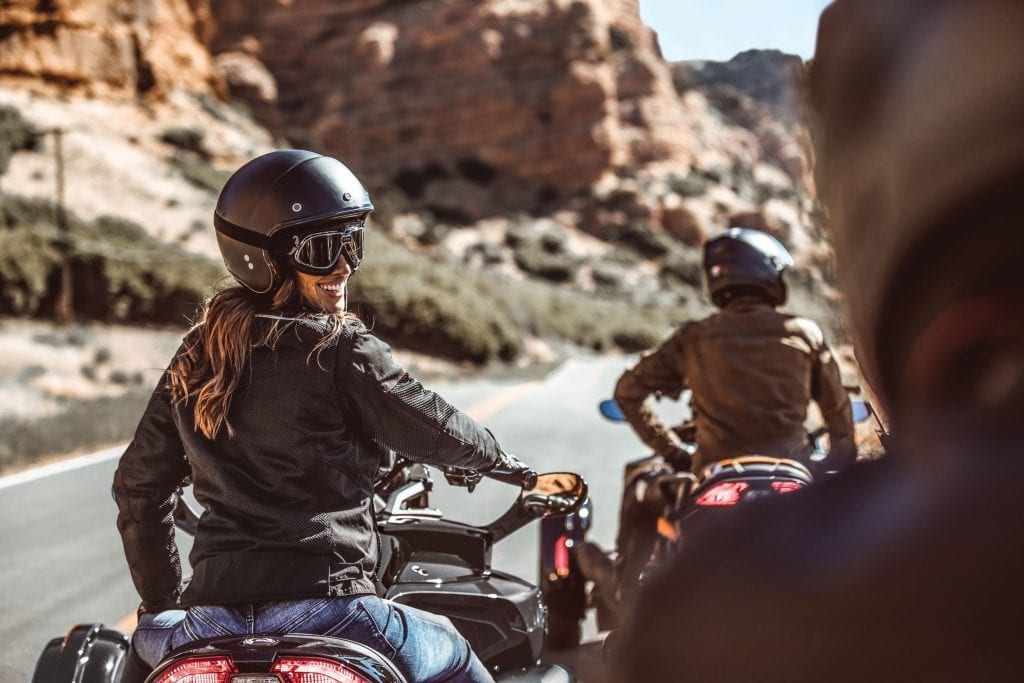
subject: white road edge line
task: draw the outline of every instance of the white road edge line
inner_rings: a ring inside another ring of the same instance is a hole
[[[123,444],[100,451],[56,462],[5,476],[0,478],[0,490],[40,479],[49,476],[86,467],[105,461],[120,457],[127,445]]]

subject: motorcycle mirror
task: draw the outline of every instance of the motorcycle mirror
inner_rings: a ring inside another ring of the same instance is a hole
[[[538,475],[535,487],[521,492],[520,499],[523,508],[539,516],[565,515],[573,512],[581,506],[586,497],[588,489],[586,482],[577,474],[569,472],[555,472]]]
[[[871,410],[867,403],[861,400],[851,399],[852,413],[854,423],[863,423],[870,419],[871,414]]]
[[[627,421],[626,417],[617,403],[612,399],[607,399],[599,402],[599,411],[608,420],[616,422],[623,422]]]

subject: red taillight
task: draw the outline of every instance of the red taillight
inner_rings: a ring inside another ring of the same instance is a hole
[[[732,506],[739,502],[742,492],[749,488],[749,483],[740,481],[738,482],[723,482],[713,486],[698,497],[696,504],[700,506]]]
[[[554,564],[555,572],[558,577],[567,577],[570,573],[570,562],[569,549],[573,543],[567,536],[562,535],[557,540],[554,547]]]
[[[162,672],[154,683],[227,683],[231,674],[237,671],[229,657],[197,657],[182,660],[174,664]]]
[[[805,485],[796,481],[775,481],[771,483],[771,488],[780,494],[790,493],[802,489]]]
[[[370,681],[352,670],[337,662],[329,660],[316,658],[282,657],[273,665],[271,671],[280,674],[285,683],[370,683]]]

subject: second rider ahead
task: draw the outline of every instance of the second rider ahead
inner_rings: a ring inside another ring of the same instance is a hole
[[[748,454],[796,460],[815,470],[822,466],[809,460],[814,448],[804,426],[810,401],[817,402],[829,433],[831,448],[826,467],[830,470],[842,470],[856,459],[851,403],[841,381],[840,370],[819,326],[813,321],[777,310],[788,300],[783,274],[794,262],[787,250],[771,235],[747,228],[732,228],[705,244],[703,269],[711,300],[720,310],[705,319],[685,323],[655,349],[647,353],[620,377],[613,396],[636,433],[656,454],[632,467],[623,494],[613,579],[603,554],[593,545],[585,545],[578,554],[584,573],[598,582],[612,580],[618,596],[636,586],[656,539],[656,521],[663,508],[655,486],[635,485],[647,472],[692,471],[698,474],[716,461]],[[686,388],[691,391],[697,447],[695,451],[657,417],[650,404],[650,395],[678,398]]]

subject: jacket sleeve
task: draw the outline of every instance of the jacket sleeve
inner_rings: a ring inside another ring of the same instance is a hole
[[[490,432],[413,378],[395,362],[388,345],[358,325],[348,346],[343,342],[339,351],[335,376],[340,394],[359,417],[364,433],[379,445],[418,462],[487,471],[497,464],[501,455],[500,447]]]
[[[629,369],[619,378],[614,393],[614,399],[641,440],[659,454],[670,458],[680,446],[679,438],[664,425],[651,408],[648,397],[652,395],[668,395],[677,399],[686,385],[686,379],[679,364],[683,356],[684,328],[672,335],[657,348],[643,356],[636,365]]]
[[[133,581],[147,613],[175,608],[179,596],[182,575],[172,518],[175,491],[187,476],[189,468],[173,417],[165,373],[147,405],[133,439],[120,459],[114,478],[113,491],[118,508],[117,524]]]
[[[854,440],[854,426],[852,416],[852,406],[845,388],[842,383],[841,373],[833,353],[818,329],[819,336],[812,361],[812,372],[811,395],[820,408],[829,436],[831,447],[829,457],[826,461],[829,468],[842,468],[856,460],[856,448]]]

